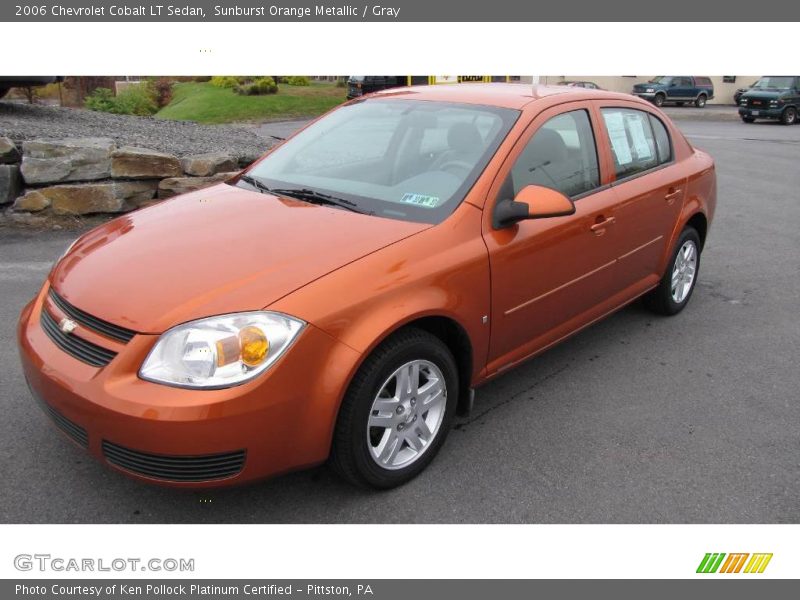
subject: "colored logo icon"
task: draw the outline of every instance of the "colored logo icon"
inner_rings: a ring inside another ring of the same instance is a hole
[[[697,573],[763,573],[770,561],[773,555],[772,553],[733,553],[729,554],[723,553],[706,553],[696,570]]]

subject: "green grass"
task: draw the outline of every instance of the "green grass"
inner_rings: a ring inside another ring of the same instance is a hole
[[[239,96],[230,89],[217,88],[207,83],[176,83],[173,88],[173,100],[156,114],[157,118],[176,120],[189,120],[210,124],[285,119],[317,116],[345,101],[346,88],[337,88],[333,83],[315,83],[306,87],[280,84],[278,94],[259,96]]]

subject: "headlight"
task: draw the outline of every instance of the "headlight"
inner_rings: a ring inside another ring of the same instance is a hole
[[[139,372],[140,378],[158,383],[182,387],[216,389],[238,385],[255,377],[269,368],[289,347],[304,327],[305,322],[280,313],[259,311],[234,314],[197,320],[174,327],[163,334],[148,355]]]
[[[648,88],[644,91],[646,91],[646,93],[653,93],[655,91],[654,88]]]
[[[772,106],[776,106],[782,101],[775,99],[771,100],[770,101],[770,105]]]

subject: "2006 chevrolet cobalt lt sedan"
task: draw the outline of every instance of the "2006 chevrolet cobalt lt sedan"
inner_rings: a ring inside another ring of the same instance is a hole
[[[422,471],[440,450],[457,411],[469,409],[476,387],[643,295],[651,309],[668,316],[680,312],[690,299],[716,201],[715,165],[708,155],[693,148],[660,110],[632,96],[578,88],[464,84],[386,91],[344,104],[302,130],[229,182],[184,195],[116,219],[83,235],[57,261],[39,294],[22,312],[18,334],[24,372],[34,395],[67,436],[116,469],[146,481],[186,486],[230,485],[329,461],[349,481],[382,489],[399,485]]]

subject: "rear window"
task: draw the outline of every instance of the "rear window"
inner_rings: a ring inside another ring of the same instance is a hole
[[[633,109],[611,108],[602,108],[601,112],[609,136],[617,179],[624,179],[655,167],[659,164],[659,156],[656,142],[650,122],[648,113]]]
[[[672,148],[671,139],[665,125],[660,119],[651,114],[649,115],[650,123],[652,127],[655,140],[659,164],[669,163],[672,159]]]
[[[696,82],[698,85],[707,86],[711,86],[712,84],[710,78],[706,77],[696,77]]]

